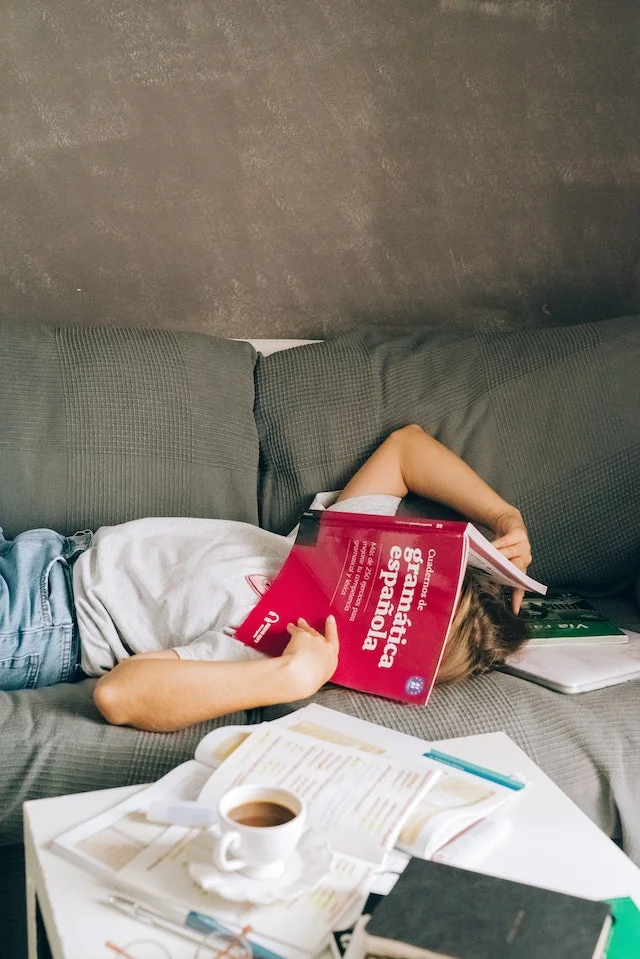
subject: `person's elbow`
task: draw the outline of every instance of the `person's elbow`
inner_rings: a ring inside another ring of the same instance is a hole
[[[129,698],[114,671],[102,676],[95,685],[93,693],[93,700],[96,707],[105,720],[112,725],[127,725],[131,723],[131,717],[129,707]]]
[[[392,436],[396,437],[396,439],[403,443],[408,443],[415,442],[417,437],[419,436],[423,437],[426,432],[422,427],[414,423],[410,423],[393,431]]]
[[[395,429],[388,435],[384,444],[399,462],[404,462],[411,454],[416,445],[424,441],[426,431],[420,426],[414,423],[411,423]]]

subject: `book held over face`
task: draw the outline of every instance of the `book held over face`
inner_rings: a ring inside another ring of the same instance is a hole
[[[340,640],[339,663],[331,681],[349,688],[411,703],[425,704],[432,689],[463,586],[467,566],[480,570],[501,585],[545,593],[547,588],[524,574],[498,551],[471,523],[326,511],[308,511],[303,514],[296,541],[284,565],[266,593],[235,632],[236,639],[271,656],[281,655],[290,638],[286,626],[301,617],[322,632],[328,613],[335,614]]]

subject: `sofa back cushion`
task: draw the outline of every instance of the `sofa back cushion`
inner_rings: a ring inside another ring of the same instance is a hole
[[[48,526],[65,533],[150,515],[223,517],[257,523],[257,485],[258,443],[252,409],[255,353],[251,345],[192,333],[175,333],[167,330],[36,326],[0,323],[0,524],[8,538],[28,527]]]
[[[630,317],[577,326],[510,332],[425,332],[391,337],[372,330],[352,332],[331,340],[261,357],[257,370],[256,417],[261,442],[261,524],[280,533],[290,529],[316,490],[340,488],[390,430],[415,421],[468,461],[503,496],[520,507],[530,530],[534,556],[531,574],[544,581],[593,593],[618,590],[640,566],[638,515],[640,500],[640,318]]]

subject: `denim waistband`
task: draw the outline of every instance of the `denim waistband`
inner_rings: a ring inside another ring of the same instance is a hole
[[[7,541],[0,530],[0,689],[16,689],[72,681],[79,678],[80,644],[74,603],[72,567],[78,556],[92,543],[92,533],[86,529],[68,537],[51,530],[38,529],[18,534],[13,541]]]

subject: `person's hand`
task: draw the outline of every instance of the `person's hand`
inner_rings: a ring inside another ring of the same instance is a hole
[[[532,558],[531,550],[527,530],[520,512],[513,508],[499,513],[493,524],[493,530],[496,536],[492,544],[522,571],[526,572]],[[524,589],[514,588],[512,595],[512,607],[515,614],[519,612],[524,595]]]
[[[339,642],[335,618],[331,615],[326,619],[324,635],[310,626],[303,618],[299,618],[296,624],[290,622],[286,628],[291,637],[282,655],[283,660],[288,660],[287,666],[292,678],[292,698],[298,699],[310,696],[329,680],[335,671],[338,663]]]

